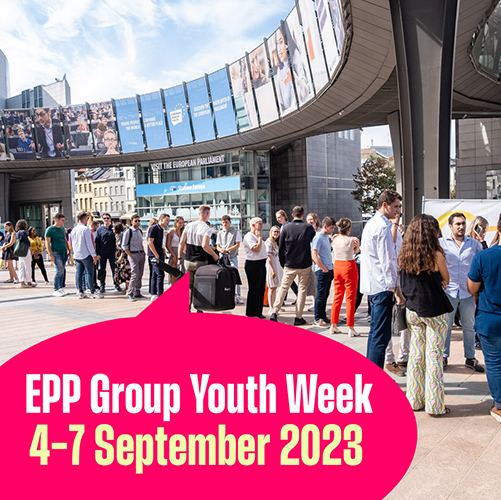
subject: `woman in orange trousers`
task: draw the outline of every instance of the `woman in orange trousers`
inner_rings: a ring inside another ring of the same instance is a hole
[[[337,224],[339,230],[339,234],[334,240],[333,245],[335,257],[334,268],[334,288],[335,294],[332,308],[330,334],[341,333],[338,327],[340,311],[343,300],[346,292],[346,310],[348,333],[350,337],[360,336],[354,328],[354,323],[355,307],[358,279],[358,272],[354,256],[358,253],[360,244],[358,239],[350,236],[352,228],[351,220],[347,218],[341,218]]]

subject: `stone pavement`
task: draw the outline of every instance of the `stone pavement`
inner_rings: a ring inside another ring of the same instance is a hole
[[[409,471],[399,484],[386,498],[390,500],[434,499],[476,500],[501,498],[501,425],[488,414],[492,404],[484,374],[475,373],[464,366],[463,351],[460,328],[455,328],[453,332],[449,370],[445,373],[446,404],[452,409],[450,415],[434,419],[421,412],[415,413],[419,434],[417,450]],[[110,319],[137,316],[149,303],[148,299],[130,303],[123,294],[114,291],[110,285],[103,300],[78,300],[74,292],[75,268],[67,267],[68,290],[74,293],[62,298],[52,297],[52,285],[39,284],[35,289],[22,289],[17,285],[3,283],[8,277],[6,271],[0,271],[0,364],[33,345],[60,333],[86,325]],[[330,336],[327,329],[312,327],[313,314],[305,311],[304,316],[309,324],[303,327],[342,343],[365,355],[369,325],[365,319],[367,306],[363,303],[356,317],[355,326],[362,337],[350,338],[344,333]],[[394,449],[395,460],[398,460],[399,438],[392,433],[392,421],[398,417],[388,404],[388,445]],[[280,315],[279,322],[293,325],[294,309],[289,300],[285,306],[286,311]],[[238,305],[230,314],[245,315],[245,305]],[[405,391],[405,378],[391,375],[401,388]],[[48,266],[48,275],[52,282],[55,268]],[[394,349],[398,351],[399,337],[393,337]],[[147,295],[147,280],[143,280],[143,292]],[[482,351],[476,351],[477,357],[483,363]],[[244,280],[242,295],[246,297],[246,284]],[[307,298],[306,309],[311,303],[311,298]],[[37,277],[41,277],[38,269]]]

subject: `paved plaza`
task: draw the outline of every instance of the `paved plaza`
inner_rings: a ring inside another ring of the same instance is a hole
[[[388,495],[386,499],[434,499],[460,499],[491,500],[500,496],[501,484],[501,425],[488,414],[493,403],[488,390],[485,374],[473,372],[465,367],[460,328],[453,330],[450,364],[445,376],[446,402],[452,413],[441,418],[432,418],[421,412],[415,413],[419,434],[417,450],[409,471],[397,487]],[[0,271],[0,314],[2,319],[0,333],[0,365],[20,352],[37,343],[63,332],[100,321],[135,316],[150,304],[148,299],[130,303],[123,294],[114,291],[109,283],[103,300],[77,300],[75,293],[75,267],[67,267],[67,288],[72,294],[62,298],[52,297],[52,286],[41,283],[35,289],[21,289],[19,285],[2,283],[8,278],[7,271]],[[369,325],[366,319],[365,300],[356,315],[355,326],[362,336],[350,339],[347,334],[329,335],[327,329],[313,327],[313,313],[305,312],[306,328],[344,344],[360,353],[365,354]],[[392,422],[399,417],[388,402],[387,428],[388,444],[394,451],[394,460],[399,461],[399,436],[392,433]],[[278,321],[292,325],[294,317],[294,306],[290,305],[293,296],[292,292]],[[225,314],[245,315],[245,305],[237,305],[234,311]],[[405,377],[393,377],[396,383],[405,390]],[[49,280],[53,278],[55,268],[48,265]],[[393,337],[394,349],[398,350],[399,337]],[[482,351],[476,351],[477,358],[483,363]],[[143,294],[148,290],[146,278],[143,282]],[[311,297],[308,297],[305,309],[311,305]],[[241,295],[246,296],[246,282]],[[243,259],[239,268],[243,270]],[[246,273],[241,272],[243,280]]]

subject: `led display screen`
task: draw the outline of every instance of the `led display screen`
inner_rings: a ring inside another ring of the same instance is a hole
[[[258,122],[257,112],[253,94],[249,71],[248,71],[246,58],[244,57],[229,66],[230,75],[235,104],[238,125],[240,131],[245,131],[258,127]]]
[[[88,156],[93,154],[93,147],[92,134],[88,122],[88,117],[87,106],[84,104],[68,106],[62,108],[64,129],[65,133],[65,138],[70,140],[65,142],[67,153],[71,156]]]
[[[325,54],[329,72],[331,77],[334,73],[339,61],[339,54],[334,33],[332,20],[329,7],[327,0],[317,0],[317,6],[318,20],[322,37]]]
[[[112,102],[110,101],[89,104],[90,126],[93,137],[94,151],[99,155],[119,154],[119,149],[113,110]]]
[[[18,159],[29,160],[34,158],[36,147],[33,126],[33,121],[30,115],[31,109],[13,109],[9,110],[4,110],[3,117],[5,128],[4,132],[5,136],[0,134],[0,156],[1,160],[14,159]]]
[[[115,107],[117,118],[118,129],[120,136],[120,140],[123,153],[137,152],[144,151],[144,145],[137,101],[137,97],[129,97],[131,98],[126,98],[115,100]]]
[[[185,94],[183,86],[179,84],[179,86],[164,90],[164,98],[167,117],[171,138],[172,146],[179,146],[193,143],[193,137],[190,124]]]
[[[160,149],[164,149],[169,147],[164,113],[162,99],[160,92],[155,92],[140,96],[141,111],[146,139],[146,143],[149,150]]]
[[[228,80],[226,68],[222,69],[209,75],[208,78],[217,129],[218,137],[223,137],[235,134],[237,133],[237,129],[235,117],[235,111],[233,105],[230,87]]]
[[[208,93],[205,78],[203,77],[186,84],[188,99],[196,143],[215,139],[214,120],[210,106]]]

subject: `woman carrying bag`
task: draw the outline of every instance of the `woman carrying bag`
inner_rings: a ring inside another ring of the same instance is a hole
[[[37,264],[40,269],[46,284],[50,284],[49,283],[44,263],[42,254],[43,250],[43,244],[41,238],[37,235],[35,227],[30,227],[27,232],[28,238],[30,242],[30,247],[32,255],[31,268],[32,270],[31,275],[33,283],[36,283],[35,276],[35,267]]]
[[[14,257],[18,257],[19,269],[19,279],[21,283],[21,288],[35,287],[38,285],[30,280],[31,260],[32,255],[30,249],[31,245],[27,233],[27,221],[21,218],[16,224],[16,242],[14,243],[13,254]]]

